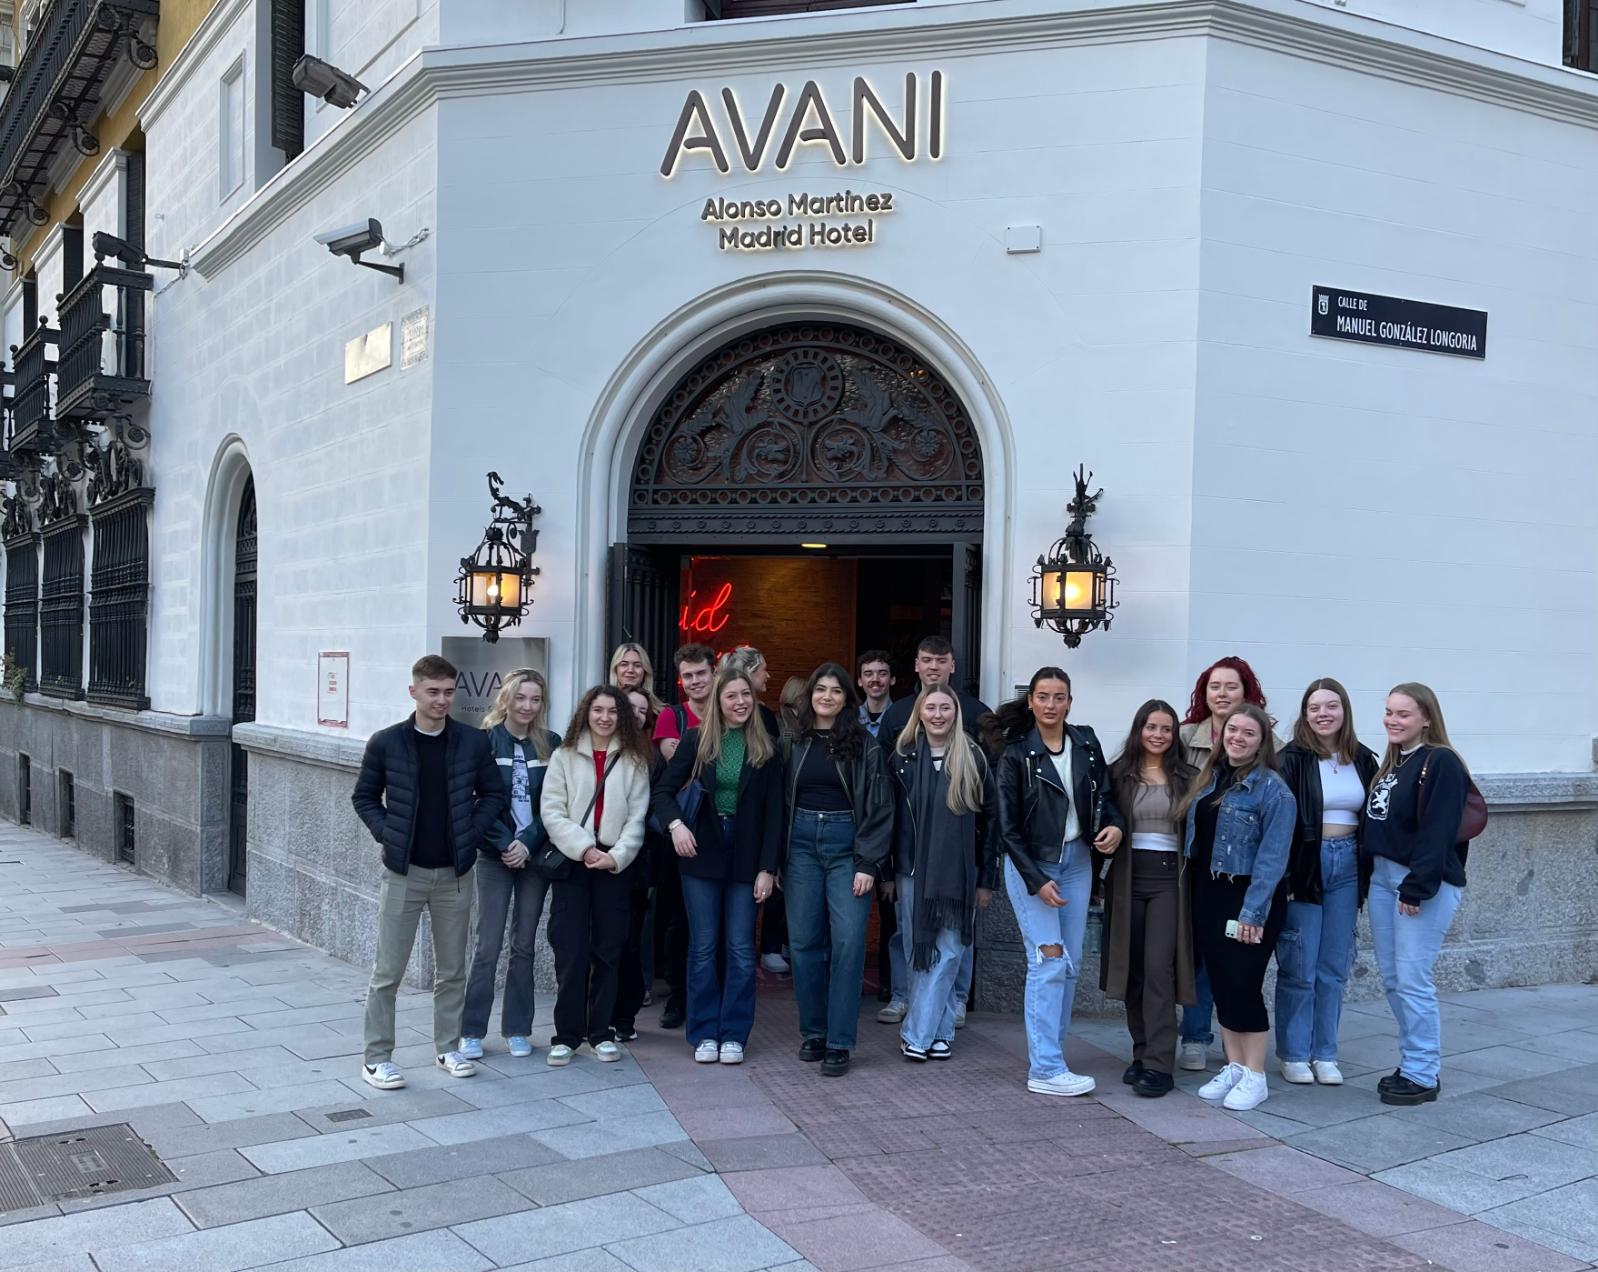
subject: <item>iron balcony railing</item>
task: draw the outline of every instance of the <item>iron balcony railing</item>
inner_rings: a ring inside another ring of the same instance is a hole
[[[96,264],[59,302],[60,342],[56,381],[56,418],[62,420],[101,420],[122,413],[129,403],[150,393],[144,365],[144,296],[154,288],[152,275],[102,263]]]
[[[57,335],[42,318],[34,331],[26,337],[21,345],[12,347],[13,360],[12,429],[8,449],[15,457],[30,452],[41,454],[50,452],[53,436],[50,405],[50,379],[57,366],[55,360],[49,356],[49,348],[57,342]]]
[[[142,70],[156,65],[156,51],[144,29],[159,20],[159,0],[53,0],[42,12],[0,106],[0,233],[10,233],[18,215],[39,226],[49,219],[42,203],[47,171],[63,144],[71,143],[84,155],[96,154],[100,143],[89,128],[101,108],[101,96],[112,71],[124,53]]]

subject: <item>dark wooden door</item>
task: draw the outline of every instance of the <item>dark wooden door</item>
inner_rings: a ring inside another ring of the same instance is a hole
[[[235,548],[232,714],[233,724],[254,721],[256,704],[257,520],[253,477],[247,481],[241,502]],[[228,888],[241,896],[245,894],[247,873],[248,785],[248,754],[236,741],[231,746],[231,786]]]
[[[981,542],[963,541],[953,544],[951,638],[956,662],[955,677],[958,687],[971,694],[980,696],[981,570]]]
[[[673,654],[681,640],[678,628],[679,559],[674,551],[615,544],[611,550],[606,658],[623,641],[636,641],[648,651],[655,669],[655,691],[664,701],[676,700]]]

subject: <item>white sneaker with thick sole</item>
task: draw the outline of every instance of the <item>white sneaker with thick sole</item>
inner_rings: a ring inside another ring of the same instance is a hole
[[[458,1054],[469,1060],[479,1060],[483,1058],[483,1040],[476,1038],[462,1038]]]
[[[908,1008],[907,1001],[895,998],[877,1011],[876,1018],[879,1023],[890,1024],[897,1024],[902,1022],[907,1014]]]
[[[1199,1088],[1197,1093],[1200,1098],[1211,1100],[1223,1099],[1242,1078],[1245,1072],[1242,1066],[1228,1062],[1215,1077]]]
[[[532,1046],[529,1040],[523,1036],[512,1036],[507,1039],[508,1052],[513,1057],[524,1058],[532,1055]]]
[[[724,1065],[737,1065],[743,1063],[744,1057],[744,1048],[741,1043],[728,1041],[721,1044],[719,1050],[719,1062]]]
[[[938,1060],[946,1060],[952,1058],[952,1048],[949,1042],[944,1040],[936,1040],[929,1046],[927,1054],[929,1059]]]
[[[1266,1075],[1262,1072],[1244,1069],[1241,1079],[1232,1087],[1223,1100],[1223,1108],[1234,1111],[1244,1111],[1255,1108],[1267,1099],[1269,1093]]]
[[[1092,1077],[1067,1072],[1045,1079],[1028,1078],[1027,1087],[1028,1092],[1058,1096],[1078,1096],[1088,1094],[1094,1090],[1096,1083]]]
[[[774,974],[783,975],[789,974],[791,969],[787,960],[779,953],[771,953],[760,956],[760,965],[762,969]]]
[[[1283,1061],[1280,1065],[1280,1071],[1284,1079],[1290,1083],[1300,1085],[1309,1085],[1314,1083],[1316,1079],[1310,1064],[1306,1062]]]
[[[396,1065],[391,1062],[382,1062],[376,1065],[363,1065],[362,1076],[366,1083],[380,1090],[391,1090],[403,1088],[407,1085],[406,1079]]]
[[[1181,1042],[1178,1049],[1178,1067],[1187,1071],[1204,1071],[1208,1066],[1208,1048],[1206,1044],[1195,1042]]]
[[[693,1058],[696,1063],[716,1063],[719,1058],[720,1049],[718,1043],[714,1040],[705,1040],[696,1046]]]
[[[459,1050],[442,1053],[436,1057],[436,1066],[453,1078],[468,1078],[475,1075],[477,1071],[475,1064],[464,1056]]]
[[[620,1061],[623,1054],[621,1047],[614,1041],[606,1040],[594,1045],[593,1049],[597,1060],[608,1063]]]
[[[573,1048],[564,1044],[552,1045],[546,1055],[546,1064],[551,1067],[561,1067],[569,1064],[573,1057]]]
[[[1311,1067],[1315,1081],[1320,1084],[1332,1086],[1339,1086],[1343,1084],[1344,1079],[1339,1067],[1335,1061],[1311,1061]]]

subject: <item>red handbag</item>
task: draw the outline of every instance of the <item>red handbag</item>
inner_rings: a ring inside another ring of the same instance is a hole
[[[1467,773],[1467,792],[1459,826],[1454,843],[1467,843],[1479,836],[1488,825],[1489,811],[1484,797]],[[1431,758],[1437,748],[1429,748],[1418,779],[1417,802],[1417,820],[1424,816],[1425,783]]]

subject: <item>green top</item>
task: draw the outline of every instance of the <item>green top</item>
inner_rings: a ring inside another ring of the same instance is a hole
[[[726,729],[722,735],[720,754],[716,764],[715,801],[716,810],[722,817],[735,814],[740,775],[744,762],[746,748],[744,726]]]

